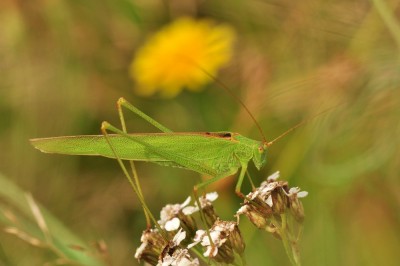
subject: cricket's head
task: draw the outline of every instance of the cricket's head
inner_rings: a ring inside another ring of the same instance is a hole
[[[264,142],[260,142],[258,146],[254,149],[253,156],[253,161],[257,169],[260,170],[266,163],[266,157],[267,153],[268,143]]]

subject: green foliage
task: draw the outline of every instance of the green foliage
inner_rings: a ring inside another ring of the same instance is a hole
[[[48,253],[47,258],[55,261],[59,260],[71,265],[90,265],[97,266],[106,265],[100,259],[96,259],[93,251],[93,254],[88,253],[89,249],[87,245],[75,235],[56,218],[45,209],[37,205],[29,194],[19,188],[4,176],[0,174],[0,197],[2,201],[0,208],[0,224],[6,233],[16,236],[21,239],[22,243],[18,243],[21,247],[24,245],[31,245]],[[28,263],[28,257],[11,258],[7,259],[6,253],[2,259],[14,264],[24,264]]]

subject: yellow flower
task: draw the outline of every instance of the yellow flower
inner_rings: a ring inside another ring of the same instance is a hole
[[[210,81],[210,77],[203,70],[215,76],[218,70],[230,60],[232,52],[232,46],[234,38],[234,32],[229,26],[223,25],[217,25],[211,20],[196,20],[184,17],[179,19],[168,25],[152,36],[142,48],[138,50],[131,66],[130,73],[137,83],[135,90],[139,94],[145,96],[149,96],[158,91],[165,97],[174,97],[184,88],[194,91],[200,90],[202,85],[204,85]]]

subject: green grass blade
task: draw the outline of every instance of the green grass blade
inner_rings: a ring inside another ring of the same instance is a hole
[[[20,230],[27,233],[31,236],[45,243],[46,241],[45,236],[39,227],[32,213],[32,210],[29,205],[26,196],[28,194],[0,173],[0,199],[3,204],[0,205],[0,224],[3,228],[10,227],[16,227]],[[97,266],[102,266],[106,264],[101,260],[88,254],[90,248],[78,237],[73,233],[60,221],[44,208],[38,205],[51,235],[51,244],[54,251],[68,260],[76,263],[80,265]],[[13,209],[13,214],[18,222],[17,226],[6,214],[9,209]],[[83,248],[85,251],[76,250],[71,248],[71,245],[76,245]]]

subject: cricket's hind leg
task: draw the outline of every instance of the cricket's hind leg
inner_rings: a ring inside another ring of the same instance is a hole
[[[126,105],[130,106],[130,105],[125,99],[121,97],[117,102],[117,105],[118,113],[122,129],[123,132],[127,134],[126,121],[125,123],[124,115],[122,107]],[[142,191],[140,183],[136,169],[134,162],[130,159],[129,162],[134,182],[135,182],[138,197],[141,197],[142,201],[145,203],[144,197]],[[146,209],[143,204],[142,205],[146,220],[147,228],[148,230],[151,226],[151,221],[150,217],[151,213],[149,213]],[[129,182],[132,183],[130,178],[128,178]],[[138,110],[141,114],[140,110]],[[137,108],[133,109],[136,110]]]
[[[169,129],[144,113],[133,105],[127,101],[122,97],[117,101],[117,105],[120,116],[124,121],[123,116],[122,107],[124,107],[145,120],[157,128],[161,131],[165,133],[171,132],[173,131]],[[125,120],[123,123],[123,127],[125,127]]]
[[[107,131],[110,131],[119,134],[126,134],[125,132],[118,129],[113,126],[107,122],[104,121],[101,126],[101,130],[108,144],[119,164],[123,172],[137,196],[141,204],[145,214],[146,218],[147,228],[149,229],[151,226],[151,220],[156,227],[160,227],[152,214],[145,201],[140,186],[140,184],[135,167],[133,163],[134,162],[130,162],[133,178],[133,180],[122,160],[119,156],[117,151],[111,141],[109,135]],[[126,128],[123,124],[123,129],[126,130]],[[119,116],[123,121],[123,116]],[[161,228],[157,228],[162,232]],[[121,122],[125,123],[125,121]]]

